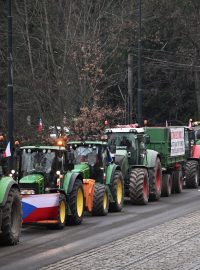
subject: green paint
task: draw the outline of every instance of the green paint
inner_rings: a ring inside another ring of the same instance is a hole
[[[0,180],[0,203],[1,205],[6,195],[6,193],[8,186],[12,184],[13,183],[14,185],[14,180],[10,177],[2,177]]]
[[[66,173],[64,177],[63,184],[61,187],[61,189],[63,189],[66,194],[68,194],[68,190],[72,175],[75,173],[73,172],[69,172],[67,173]]]
[[[79,163],[81,164],[76,164],[74,167],[73,172],[80,173],[81,173],[84,179],[89,179],[90,177],[90,169],[88,164],[86,163]]]
[[[30,186],[34,184],[38,185],[39,187],[39,194],[43,194],[44,192],[45,184],[45,180],[43,175],[41,174],[32,174],[30,175],[29,175],[22,177],[19,181],[20,184],[22,184],[21,187],[23,187],[23,184],[30,184]]]

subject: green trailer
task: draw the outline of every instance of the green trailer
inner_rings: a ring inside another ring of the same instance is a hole
[[[173,126],[168,127],[145,127],[145,132],[149,137],[149,141],[146,148],[158,151],[160,155],[162,167],[162,196],[168,196],[172,193],[181,193],[183,188],[184,174],[184,168],[187,161],[190,156],[191,152],[191,146],[189,133],[189,129],[187,127]]]

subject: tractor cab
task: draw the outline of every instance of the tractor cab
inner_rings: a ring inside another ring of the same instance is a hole
[[[107,142],[101,141],[75,141],[73,142],[69,142],[68,145],[73,153],[74,157],[75,170],[81,170],[85,179],[90,178],[101,180],[100,183],[103,179],[103,175],[106,167],[112,159],[109,151],[107,146]]]
[[[128,155],[128,159],[129,165],[132,165],[141,163],[142,162],[141,158],[144,156],[142,155],[145,151],[145,140],[144,129],[142,128],[134,128],[125,126],[121,126],[123,127],[119,127],[105,130],[107,135],[108,135],[108,140],[109,148],[116,147],[116,152],[115,156],[116,162],[122,166],[123,166],[123,160],[126,155]]]
[[[192,126],[195,132],[195,140],[197,145],[200,145],[200,121],[194,121],[196,122],[192,122]]]
[[[19,175],[19,183],[21,188],[22,194],[37,194],[44,193],[46,188],[58,188],[58,183],[59,179],[69,168],[71,164],[69,164],[69,157],[68,152],[65,147],[55,146],[25,146],[21,148],[20,162]],[[74,168],[72,166],[70,169]]]

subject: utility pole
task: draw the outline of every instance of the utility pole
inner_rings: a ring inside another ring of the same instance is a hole
[[[142,105],[142,67],[141,52],[142,48],[141,43],[141,19],[142,15],[141,4],[141,0],[138,0],[139,12],[139,21],[138,38],[138,82],[137,99],[137,116],[139,125],[143,126]]]
[[[133,54],[129,53],[128,56],[128,106],[129,104],[128,109],[128,122],[129,124],[133,122]]]
[[[7,102],[8,122],[8,136],[7,141],[11,143],[10,144],[11,155],[12,156],[8,157],[8,169],[10,170],[12,169],[13,161],[13,66],[12,47],[12,19],[11,4],[11,0],[7,0],[7,9],[8,33],[8,58],[8,76],[7,95]]]

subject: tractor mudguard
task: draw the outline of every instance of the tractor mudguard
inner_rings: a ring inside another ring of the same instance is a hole
[[[199,159],[200,159],[200,145],[194,145],[193,148],[192,154],[192,158]]]
[[[153,150],[147,149],[147,151],[146,158],[144,158],[144,162],[143,165],[148,168],[154,168],[155,166],[157,157],[159,157],[160,161],[161,160],[160,156],[158,152]]]
[[[81,180],[82,182],[83,180],[83,178],[81,174],[80,173],[72,172],[68,172],[66,176],[64,177],[63,188],[66,194],[70,194],[70,193],[72,190],[75,182],[77,178]]]
[[[15,181],[10,177],[2,177],[0,181],[0,191],[1,189],[0,196],[0,206],[3,206],[7,200],[7,197],[11,187],[16,187],[19,191],[19,188],[16,181]]]
[[[112,177],[113,179],[114,174],[117,169],[120,170],[120,166],[119,166],[115,164],[111,164],[107,167],[106,174],[106,184],[109,185],[111,181]]]

